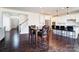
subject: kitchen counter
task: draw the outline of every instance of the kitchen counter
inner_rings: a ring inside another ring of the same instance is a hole
[[[71,31],[61,30],[57,30],[53,29],[53,33],[57,35],[59,35],[71,38],[77,39],[78,35],[76,32],[77,31]]]

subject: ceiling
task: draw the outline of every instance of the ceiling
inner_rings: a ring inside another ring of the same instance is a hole
[[[32,12],[39,13],[46,14],[54,16],[67,14],[67,12],[72,13],[78,13],[79,11],[79,7],[68,7],[70,8],[64,7],[4,7],[6,8],[16,10],[23,11]]]

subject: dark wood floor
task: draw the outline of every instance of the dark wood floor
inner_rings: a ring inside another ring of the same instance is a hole
[[[20,35],[19,34],[16,30],[11,30],[10,32],[6,32],[6,36],[5,40],[2,44],[2,46],[0,46],[0,51],[3,52],[40,52],[40,50],[36,45],[36,48],[31,47],[29,43],[29,35],[28,34],[24,34]],[[68,38],[55,35],[50,31],[49,36],[49,49],[44,51],[53,52],[75,52],[79,51],[79,47],[77,41],[78,40],[74,40],[74,42],[72,39]]]

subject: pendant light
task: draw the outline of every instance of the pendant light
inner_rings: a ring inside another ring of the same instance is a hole
[[[75,22],[76,20],[76,16],[75,18],[72,16],[71,15],[69,12],[69,7],[67,7],[67,16],[69,17],[68,21],[71,21]]]
[[[69,7],[66,7],[67,11],[67,15],[69,18]]]
[[[57,17],[58,15],[58,7],[57,9]]]
[[[58,13],[58,9],[57,7],[56,14],[57,12],[56,17],[60,16],[59,15]]]

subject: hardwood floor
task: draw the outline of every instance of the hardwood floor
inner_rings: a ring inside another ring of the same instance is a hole
[[[37,44],[35,48],[31,47],[29,43],[29,35],[28,34],[24,34],[20,35],[19,34],[16,30],[13,30],[9,32],[6,32],[6,37],[4,43],[3,43],[1,47],[0,45],[0,51],[3,52],[41,52],[40,48],[37,47]],[[43,50],[43,52],[78,52],[79,51],[79,47],[77,41],[78,40],[74,40],[74,42],[72,39],[68,38],[55,35],[50,31],[49,34],[49,49],[47,50]]]
[[[49,46],[49,51],[52,52],[50,51],[57,52],[74,52],[79,51],[78,48],[79,50],[78,46],[79,47],[77,42],[78,41],[70,38],[63,37],[56,35],[53,34],[53,36],[51,32],[51,35],[49,36],[51,36],[49,40],[50,41]],[[52,40],[51,38],[52,36]]]

